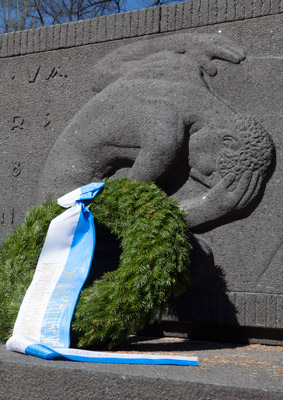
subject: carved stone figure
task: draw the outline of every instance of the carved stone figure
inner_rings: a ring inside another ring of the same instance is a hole
[[[190,176],[210,189],[206,193],[192,200],[185,200],[181,202],[181,206],[187,213],[186,219],[191,228],[200,227],[208,222],[215,221],[232,214],[236,215],[248,206],[258,196],[267,174],[273,158],[274,147],[270,136],[261,125],[250,117],[236,117],[224,128],[212,124],[203,127],[190,137],[189,144],[189,156]]]
[[[153,180],[166,190],[176,178],[175,173],[183,175],[183,182],[190,176],[203,184],[206,189],[198,198],[182,200],[181,207],[186,211],[188,225],[193,229],[235,214],[246,207],[258,196],[273,157],[273,145],[269,135],[262,126],[250,117],[240,116],[210,90],[204,78],[205,73],[213,77],[217,71],[216,59],[239,64],[245,57],[244,52],[218,35],[201,35],[182,34],[142,41],[122,47],[101,60],[94,68],[94,89],[96,93],[76,114],[54,144],[47,159],[41,180],[41,200],[51,191],[58,195],[92,181],[96,181],[108,176],[118,177],[127,176],[136,180]],[[184,165],[184,169],[180,171],[180,165]]]

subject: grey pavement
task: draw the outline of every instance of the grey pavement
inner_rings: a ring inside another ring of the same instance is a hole
[[[0,346],[0,399],[95,399],[172,399],[196,399],[201,400],[224,399],[232,400],[237,399],[275,400],[283,399],[283,346],[249,345],[242,345],[211,342],[192,341],[184,339],[169,338],[153,339],[149,338],[131,337],[125,345],[120,347],[117,351],[126,352],[143,352],[157,354],[199,356],[199,367],[124,365],[80,363],[65,361],[47,361],[24,355],[7,351],[3,342]]]

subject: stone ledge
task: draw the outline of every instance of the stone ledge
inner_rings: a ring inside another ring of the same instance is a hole
[[[106,16],[74,22],[15,32],[0,35],[0,58],[29,54],[79,46],[127,38],[139,37],[152,34],[176,31],[184,29],[255,18],[282,13],[283,9],[283,0],[189,0],[188,1],[166,6],[150,8],[124,13]]]
[[[4,344],[0,345],[0,378],[1,384],[0,399],[52,399],[123,399],[169,399],[175,396],[178,400],[187,399],[233,399],[280,400],[283,394],[282,375],[283,347],[277,347],[257,345],[243,346],[211,342],[200,342],[174,338],[148,339],[132,337],[125,346],[118,349],[125,352],[144,352],[168,354],[193,355],[199,357],[199,367],[155,366],[111,365],[103,364],[75,363],[64,361],[46,361],[23,355],[6,351]]]

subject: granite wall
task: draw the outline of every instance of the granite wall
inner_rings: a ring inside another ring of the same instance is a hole
[[[248,337],[275,343],[282,340],[283,316],[282,280],[283,276],[282,201],[283,145],[281,128],[283,124],[283,1],[192,0],[182,3],[44,28],[0,35],[0,54],[1,116],[0,120],[1,158],[0,236],[1,240],[23,220],[27,209],[41,200],[49,190],[58,193],[84,182],[83,174],[72,181],[71,169],[65,167],[66,181],[61,179],[59,187],[56,172],[61,164],[56,157],[55,143],[60,144],[65,165],[70,157],[64,142],[73,126],[92,131],[91,119],[97,121],[94,113],[84,125],[80,125],[87,107],[90,115],[102,100],[110,101],[111,95],[125,105],[127,93],[132,93],[128,83],[133,81],[139,97],[134,104],[130,97],[126,109],[114,109],[112,122],[105,113],[105,119],[112,127],[115,122],[136,120],[138,126],[153,126],[156,120],[171,126],[176,137],[173,156],[165,146],[168,136],[160,134],[159,145],[165,158],[163,170],[150,176],[155,169],[135,168],[143,173],[135,175],[133,171],[140,149],[144,150],[145,130],[135,137],[134,153],[126,156],[127,163],[118,162],[115,169],[106,167],[93,176],[128,175],[138,179],[149,176],[183,204],[189,215],[197,215],[197,223],[190,221],[195,249],[192,268],[193,284],[190,290],[172,303],[164,320],[163,329],[169,333],[182,333],[189,336],[233,340],[237,331],[237,339]],[[238,118],[251,118],[269,138],[266,152],[268,161],[262,174],[256,166],[249,175],[242,172],[234,187],[231,178],[219,175],[214,184],[208,183],[192,173],[187,147],[193,148],[192,138],[196,138],[201,154],[201,143],[197,136],[204,126],[235,132]],[[129,147],[126,139],[133,128],[129,123],[118,128],[123,147]],[[144,79],[166,82],[163,93],[158,85],[158,91],[143,85]],[[198,209],[203,195],[213,199],[207,208]],[[96,139],[94,146],[99,155],[106,141]],[[218,207],[222,199],[234,197],[229,207]],[[82,133],[76,139],[73,151],[84,141]],[[152,65],[157,65],[158,76],[152,76]],[[100,138],[101,131],[93,129],[94,138]],[[108,128],[108,143],[113,132]],[[166,52],[166,62],[162,62],[163,52]],[[181,63],[188,56],[187,67]],[[113,153],[108,164],[117,156]],[[162,63],[170,69],[162,70]],[[170,54],[176,55],[168,62]],[[181,119],[182,129],[177,129]]]

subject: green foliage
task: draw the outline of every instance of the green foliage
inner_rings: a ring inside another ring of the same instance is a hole
[[[78,337],[78,347],[86,347],[101,344],[111,347],[120,342],[130,334],[155,321],[157,314],[163,311],[169,298],[173,295],[178,295],[189,281],[188,269],[190,248],[187,229],[183,216],[176,203],[152,183],[134,182],[126,179],[107,180],[105,188],[94,200],[89,207],[96,221],[109,228],[111,232],[121,239],[122,252],[118,269],[107,273],[100,279],[95,281],[92,286],[82,291],[76,308],[74,321],[72,326]],[[32,278],[33,273],[46,233],[49,221],[61,212],[58,206],[49,200],[42,206],[31,209],[24,224],[6,240],[0,252],[0,301],[2,300],[0,308],[0,338],[4,339],[10,334],[20,305],[25,292]]]
[[[122,252],[119,268],[115,271],[106,273],[102,279],[95,281],[94,285],[83,291],[78,302],[73,328],[79,333],[79,346],[86,346],[107,343],[110,348],[124,339],[130,334],[140,329],[146,324],[154,322],[158,312],[163,310],[170,296],[179,294],[189,280],[188,271],[190,246],[188,240],[187,227],[184,221],[182,212],[178,209],[177,204],[158,188],[155,184],[131,181],[126,179],[108,181],[103,191],[90,206],[91,211],[97,221],[105,225],[122,240]]]

